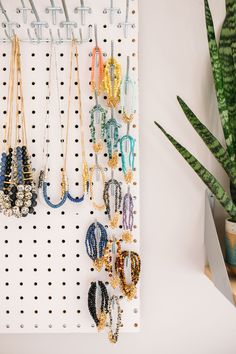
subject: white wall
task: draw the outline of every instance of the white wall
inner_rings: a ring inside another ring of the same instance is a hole
[[[153,354],[232,354],[236,352],[235,330],[236,326],[236,311],[202,274],[204,259],[203,234],[203,218],[204,186],[164,137],[154,126],[153,121],[158,120],[210,168],[218,168],[210,159],[208,152],[187,122],[176,101],[176,94],[181,95],[204,122],[218,132],[215,121],[214,97],[204,20],[203,0],[140,0],[140,95],[141,113],[140,117],[141,131],[141,185],[142,250],[143,265],[142,282],[142,327],[139,335],[121,335],[119,343],[115,346],[110,345],[103,335],[72,335],[0,336],[0,354],[65,354],[119,353],[126,354],[131,352]],[[224,0],[209,0],[217,28],[221,24],[224,16]]]

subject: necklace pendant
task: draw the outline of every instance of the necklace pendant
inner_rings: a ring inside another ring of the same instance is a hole
[[[95,269],[99,272],[100,272],[103,266],[103,258],[97,258],[94,262],[93,264]]]
[[[97,327],[98,329],[98,331],[100,331],[104,329],[106,325],[106,320],[107,316],[105,312],[103,311],[102,311],[99,317],[99,322]]]
[[[108,164],[109,168],[114,169],[118,166],[118,154],[117,152],[113,152],[111,159],[109,159]]]
[[[111,285],[113,289],[115,289],[119,286],[120,280],[118,275],[113,275],[110,280],[110,285]]]
[[[133,178],[133,172],[130,168],[124,176],[125,180],[125,181],[128,185],[129,184],[132,182]]]
[[[125,230],[122,235],[122,240],[127,243],[132,243],[133,239],[133,237],[130,230]]]
[[[119,221],[119,214],[120,213],[116,212],[115,213],[112,218],[111,217],[110,224],[111,228],[115,229],[116,228],[118,227]]]

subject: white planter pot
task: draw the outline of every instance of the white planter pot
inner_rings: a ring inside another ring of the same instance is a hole
[[[226,259],[227,266],[230,270],[236,274],[236,222],[235,222],[230,221],[230,219],[226,219],[225,226],[225,239]]]

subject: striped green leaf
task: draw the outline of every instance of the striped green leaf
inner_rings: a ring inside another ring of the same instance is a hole
[[[180,144],[169,134],[156,122],[155,123],[168,139],[176,149],[182,156],[202,180],[215,196],[216,198],[231,217],[232,219],[236,220],[236,207],[232,200],[221,185],[216,179],[189,151]]]
[[[208,42],[212,68],[217,98],[219,111],[225,138],[227,148],[231,161],[235,163],[235,153],[233,141],[233,132],[231,131],[231,127],[229,119],[229,115],[226,102],[224,90],[224,85],[223,81],[221,64],[219,56],[219,51],[216,40],[213,22],[208,2],[207,0],[204,0],[205,4],[205,9],[206,25],[208,38]]]
[[[202,139],[206,145],[225,170],[233,184],[236,184],[236,173],[235,166],[232,162],[229,157],[228,151],[224,148],[218,140],[208,129],[196,116],[183,100],[177,95],[177,99],[186,117],[193,127],[198,134]]]
[[[235,0],[226,0],[226,16],[222,28],[220,36],[219,51],[219,55],[221,64],[225,98],[228,110],[230,128],[233,136],[233,141],[234,151],[236,151],[236,4]],[[236,185],[231,179],[230,189],[232,198],[235,203],[236,201]]]

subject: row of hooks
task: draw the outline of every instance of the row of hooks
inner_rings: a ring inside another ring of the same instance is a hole
[[[92,24],[88,26],[88,33],[84,36],[81,28],[79,28],[79,36],[76,38],[74,31],[78,26],[77,22],[71,20],[69,14],[65,0],[61,0],[62,7],[56,5],[54,0],[50,0],[50,6],[46,7],[45,11],[47,14],[51,13],[53,26],[57,24],[57,15],[64,13],[65,19],[59,23],[60,27],[65,29],[66,35],[66,39],[62,38],[59,27],[57,30],[57,39],[53,38],[52,30],[49,28],[49,38],[43,38],[43,29],[48,29],[49,27],[48,22],[41,19],[35,5],[33,0],[28,0],[31,6],[27,7],[24,0],[20,0],[22,6],[17,8],[16,11],[19,15],[21,13],[23,17],[23,23],[27,25],[28,19],[28,12],[34,14],[35,20],[31,22],[31,26],[34,30],[34,37],[32,36],[29,28],[27,29],[28,39],[22,41],[37,43],[46,42],[62,43],[73,39],[80,43],[88,42],[91,37]],[[2,42],[11,41],[15,33],[15,28],[20,28],[20,24],[14,21],[10,21],[9,17],[3,5],[1,0],[0,1],[0,13],[4,14],[5,20],[1,23],[7,38],[1,40]],[[85,26],[86,22],[86,15],[92,13],[92,7],[86,6],[84,0],[80,0],[80,6],[78,6],[74,9],[74,13],[80,13],[80,18],[81,26]],[[123,29],[125,38],[127,38],[129,29],[135,27],[134,23],[129,22],[130,0],[126,0],[126,10],[124,22],[118,23],[118,27]],[[121,14],[121,9],[114,6],[114,0],[110,0],[110,7],[104,8],[103,13],[109,13],[110,23],[114,24],[114,18],[115,14]]]

